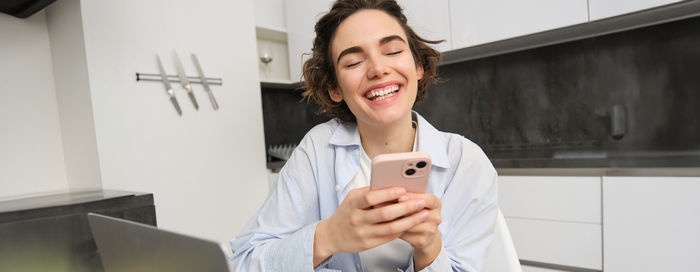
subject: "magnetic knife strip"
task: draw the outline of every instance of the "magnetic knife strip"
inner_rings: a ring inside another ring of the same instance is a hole
[[[180,82],[180,85],[186,90],[191,101],[195,109],[198,110],[199,106],[193,91],[191,84],[195,83],[203,85],[204,89],[208,96],[214,110],[218,110],[219,106],[209,86],[210,84],[215,85],[222,85],[222,80],[219,78],[209,78],[205,77],[198,59],[195,54],[191,55],[200,77],[188,77],[185,73],[184,69],[176,51],[175,54],[175,62],[178,74],[174,76],[166,74],[159,56],[156,55],[157,62],[159,70],[159,74],[136,73],[136,81],[160,81],[162,82],[174,108],[179,115],[182,115],[182,111],[170,82]]]

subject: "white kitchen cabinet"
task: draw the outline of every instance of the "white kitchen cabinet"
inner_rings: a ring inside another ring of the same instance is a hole
[[[581,268],[602,270],[602,230],[600,224],[578,223],[559,221],[513,218],[505,217],[519,258],[523,260]]]
[[[604,271],[608,272],[629,271],[697,271],[700,266],[700,210],[700,177],[603,177],[603,191]]]
[[[288,84],[292,83],[289,77],[289,63],[287,37],[286,31],[277,29],[273,29],[256,26],[257,58],[259,73],[261,82],[276,82]],[[267,58],[267,63],[263,61],[263,58]]]
[[[586,0],[549,0],[517,1],[497,0],[489,1],[467,0],[451,0],[450,5],[450,12],[452,49],[458,49],[506,39],[534,33],[588,22],[588,9]]]
[[[601,181],[599,176],[580,177],[576,176],[499,176],[499,205],[506,218],[519,258],[523,260],[574,267],[601,270],[602,266]]]
[[[590,21],[593,21],[638,11],[680,2],[684,2],[684,0],[615,0],[613,1],[609,0],[588,0],[590,16]]]
[[[289,73],[288,41],[287,40],[285,8],[284,0],[260,0],[253,2],[255,9],[255,18],[257,49],[257,59],[260,78],[261,82],[275,82],[285,84],[291,84]],[[270,59],[267,63],[263,61],[263,57]]]
[[[506,217],[524,218],[598,224],[601,224],[601,193],[600,184],[601,180],[599,176],[587,177],[559,176],[499,176],[499,204]]]
[[[402,7],[408,21],[408,25],[421,37],[430,40],[445,40],[443,42],[432,46],[440,52],[451,50],[450,26],[449,13],[449,0],[434,0],[430,1],[420,0],[400,0],[399,3]]]
[[[260,27],[268,29],[275,29],[284,30],[286,29],[285,10],[285,5],[284,0],[257,0],[253,2],[255,13],[255,23],[256,27]]]
[[[563,270],[559,270],[546,268],[536,267],[534,266],[522,265],[522,272],[564,272]]]
[[[321,16],[330,10],[333,0],[285,0],[285,12],[287,32],[287,38],[289,57],[289,73],[291,81],[298,81],[302,79],[302,65],[310,56],[311,50],[315,36],[314,28],[315,24]],[[441,51],[450,50],[449,0],[426,1],[422,0],[404,0],[399,2],[408,18],[409,25],[423,38],[435,40],[444,40],[446,41],[433,47]]]
[[[287,30],[287,35],[289,63],[289,73],[291,81],[302,81],[302,65],[310,56],[311,50],[315,36],[314,27],[317,20],[330,9],[334,0],[285,0],[285,15]]]

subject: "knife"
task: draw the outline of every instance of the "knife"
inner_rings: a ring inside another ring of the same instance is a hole
[[[163,66],[160,59],[158,55],[157,56],[157,60],[161,77],[162,80],[165,88],[175,109],[180,117],[182,114],[182,112],[180,108],[178,103],[167,76],[165,73]]]
[[[208,95],[214,110],[218,110],[219,107],[217,102],[210,88],[206,78],[204,74],[197,56],[193,53],[191,55],[192,58],[199,75],[201,81],[203,86]]]
[[[198,104],[194,96],[192,88],[188,79],[184,71],[184,69],[177,53],[177,52],[174,53],[175,57],[175,61],[176,67],[180,81],[180,82],[182,86],[187,92],[190,99],[194,107],[194,108],[198,110]]]

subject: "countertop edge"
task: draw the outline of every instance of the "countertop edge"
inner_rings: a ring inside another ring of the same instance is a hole
[[[661,177],[700,177],[700,167],[670,167],[668,168],[496,168],[499,176],[638,176]]]

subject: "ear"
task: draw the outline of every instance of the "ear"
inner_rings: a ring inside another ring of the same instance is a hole
[[[423,78],[424,74],[424,68],[422,64],[418,64],[416,68],[417,76],[417,80],[421,80]]]
[[[341,102],[343,99],[342,95],[338,89],[332,89],[328,91],[330,97],[332,101],[336,102],[337,103]]]

